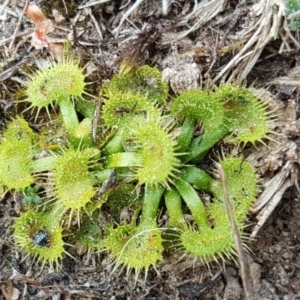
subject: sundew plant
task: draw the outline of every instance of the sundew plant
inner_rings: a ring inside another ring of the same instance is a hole
[[[38,133],[34,132],[22,117],[13,119],[1,137],[0,152],[0,183],[6,191],[22,191],[26,197],[24,212],[15,220],[13,236],[17,245],[27,254],[35,257],[43,266],[60,267],[63,256],[68,254],[67,249],[76,243],[84,249],[108,252],[113,270],[124,268],[135,271],[136,277],[143,269],[147,276],[148,269],[163,260],[164,250],[175,251],[179,249],[191,257],[207,263],[213,260],[232,258],[235,254],[234,241],[228,217],[225,210],[223,190],[220,180],[198,166],[219,141],[243,147],[248,143],[255,144],[267,137],[270,114],[267,110],[267,103],[260,99],[249,89],[235,85],[223,85],[207,90],[197,90],[187,91],[175,97],[170,97],[167,84],[162,81],[160,71],[149,66],[135,67],[125,75],[116,75],[101,87],[100,95],[103,102],[96,139],[92,139],[92,119],[87,115],[79,122],[76,109],[77,102],[86,101],[86,78],[79,64],[69,59],[61,63],[54,63],[47,69],[39,72],[28,79],[25,100],[37,114],[44,108],[50,114],[49,106],[58,106],[61,114],[53,120],[53,128],[44,128]],[[219,159],[225,172],[234,216],[241,236],[245,237],[243,230],[248,212],[255,200],[258,181],[253,167],[241,157],[222,155]],[[99,213],[108,213],[112,219],[106,224],[97,223]],[[164,208],[168,217],[166,223],[159,222],[159,208]],[[199,195],[204,192],[211,195],[211,203],[204,203]],[[129,207],[131,212],[125,219],[120,216]],[[187,213],[193,217],[188,220],[184,219]]]

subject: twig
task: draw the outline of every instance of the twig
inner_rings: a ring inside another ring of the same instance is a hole
[[[103,36],[98,23],[97,22],[97,21],[92,13],[92,11],[89,7],[88,12],[88,13],[91,19],[94,24],[94,25],[99,36],[101,42],[103,40]]]
[[[281,25],[285,12],[285,5],[283,1],[277,2],[274,0],[260,0],[252,11],[256,16],[260,16],[256,23],[240,37],[241,39],[245,38],[250,39],[243,47],[217,75],[212,81],[215,82],[228,75],[228,74],[233,68],[237,66],[230,78],[225,81],[232,81],[237,74],[239,82],[240,81],[244,80],[255,64],[264,48],[272,39],[277,39],[280,32]],[[238,63],[241,57],[245,55],[249,57],[241,64]],[[248,56],[249,52],[252,54]]]
[[[8,4],[9,4],[10,0],[6,0],[6,2],[1,6],[0,11],[0,16],[4,10]]]
[[[102,4],[110,1],[112,0],[100,0],[92,2],[91,2],[84,5],[78,7],[78,9],[83,9],[88,7],[97,5],[98,4]]]
[[[227,186],[226,177],[223,169],[221,165],[217,162],[216,166],[220,176],[224,193],[225,204],[228,216],[230,221],[231,227],[233,234],[239,262],[241,274],[245,295],[245,300],[255,300],[253,292],[253,284],[252,280],[250,276],[250,271],[249,266],[246,259],[245,252],[243,248],[241,239],[233,216],[231,204],[229,200],[229,195]]]
[[[292,13],[287,16],[287,19],[290,20],[297,18],[300,16],[300,11],[295,11],[297,12]]]
[[[195,1],[195,6],[194,10],[181,21],[177,24],[180,25],[187,25],[191,19],[193,19],[198,20],[191,26],[189,26],[189,29],[185,31],[178,32],[176,37],[177,41],[185,37],[189,34],[195,31],[201,27],[204,24],[208,22],[224,9],[226,4],[227,4],[227,0],[213,0],[209,2],[205,2],[205,4],[200,6],[197,5],[197,1]]]
[[[284,85],[289,86],[298,87],[300,86],[300,82],[299,79],[292,79],[288,77],[284,76],[285,77],[279,77],[277,80],[277,78],[269,82],[265,82],[268,84],[274,84],[276,83],[278,85]]]
[[[18,38],[23,37],[27,38],[28,37],[33,33],[33,29],[30,29],[22,33],[20,33],[15,37]],[[11,37],[4,39],[3,38],[0,42],[0,47],[4,46],[6,44],[14,38],[12,35]]]
[[[0,82],[2,82],[7,79],[13,76],[19,69],[19,67],[25,65],[23,64],[28,64],[28,62],[30,58],[26,58],[19,62],[18,62],[11,67],[7,69],[0,73]]]
[[[267,205],[271,205],[270,204],[271,199],[273,203],[273,201],[276,193],[280,190],[281,190],[284,183],[289,176],[290,172],[292,166],[290,161],[287,161],[286,163],[280,171],[270,180],[265,184],[264,185],[264,190],[257,199],[255,205],[251,211],[252,213],[256,213],[260,212],[263,207]]]
[[[123,23],[129,16],[143,1],[144,0],[137,0],[125,13],[122,18],[116,32],[115,37],[118,37],[121,27]]]
[[[213,58],[207,71],[204,76],[206,78],[210,77],[209,76],[209,74],[216,62],[217,58],[217,49],[219,45],[219,36],[217,33],[216,38],[216,42],[214,47],[213,45],[213,54],[212,56]]]
[[[96,106],[95,113],[93,119],[92,136],[93,141],[95,142],[96,140],[97,135],[98,123],[100,116],[100,112],[102,107],[102,103],[101,99],[100,99],[97,104]]]
[[[291,33],[289,28],[288,27],[287,21],[285,17],[283,24],[283,27],[285,31],[288,36],[293,42],[297,48],[298,49],[300,48],[300,44],[299,43],[294,37]],[[281,53],[280,51],[279,53]]]
[[[290,179],[288,177],[282,184],[279,190],[276,190],[273,196],[271,201],[263,208],[257,216],[258,221],[254,228],[253,229],[251,234],[251,238],[255,238],[257,234],[264,224],[268,218],[275,209],[278,204],[281,200],[285,191],[290,187],[294,185]]]
[[[26,0],[23,11],[22,12],[20,17],[16,26],[16,28],[12,37],[11,43],[10,44],[8,48],[10,50],[11,50],[18,32],[21,24],[21,22],[29,3],[29,0]]]
[[[213,82],[215,82],[219,80],[226,72],[236,65],[241,56],[256,42],[261,32],[264,25],[264,24],[260,19],[260,25],[256,31],[249,40],[240,51],[240,52],[235,55],[232,59],[226,66],[222,68],[221,72],[219,72],[217,76],[213,79]],[[252,27],[254,28],[256,25]]]
[[[166,0],[162,0],[162,14],[166,16],[168,14],[169,4],[168,2],[170,1]]]

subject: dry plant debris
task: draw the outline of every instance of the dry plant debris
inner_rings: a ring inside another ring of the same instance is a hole
[[[244,42],[237,54],[233,57],[227,65],[223,67],[214,79],[214,83],[223,78],[229,81],[236,80],[241,81],[245,80],[247,76],[258,60],[263,50],[270,41],[278,39],[280,37],[282,39],[279,53],[292,51],[289,45],[290,40],[294,43],[297,49],[299,49],[300,45],[296,39],[293,36],[287,26],[286,13],[286,1],[282,0],[260,0],[259,2],[254,4],[248,14],[250,18],[247,25],[248,25],[235,37]],[[238,14],[239,7],[235,11]]]
[[[253,209],[253,213],[259,213],[256,217],[258,221],[256,225],[252,230],[251,237],[255,238],[263,225],[279,203],[286,190],[292,186],[296,186],[299,192],[299,187],[298,183],[299,177],[299,154],[297,142],[293,139],[299,137],[299,120],[296,119],[296,104],[294,100],[289,100],[287,107],[283,107],[282,103],[273,101],[273,103],[278,106],[276,109],[277,118],[274,124],[273,133],[268,144],[259,146],[258,151],[254,152],[247,157],[247,160],[255,165],[261,177],[262,187],[262,192],[258,198]]]

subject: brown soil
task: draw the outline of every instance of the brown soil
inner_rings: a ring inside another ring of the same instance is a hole
[[[43,63],[52,55],[60,55],[61,47],[66,40],[70,39],[74,55],[80,57],[90,74],[88,80],[95,82],[91,88],[97,92],[102,84],[118,71],[119,63],[126,58],[135,63],[156,66],[161,70],[175,93],[200,82],[207,84],[229,81],[246,82],[255,86],[267,88],[282,113],[274,131],[281,134],[281,139],[267,147],[260,145],[258,152],[249,151],[249,159],[256,162],[261,178],[262,190],[278,190],[281,200],[259,231],[255,240],[249,243],[250,252],[248,260],[255,292],[254,299],[300,299],[300,232],[300,204],[297,188],[299,132],[298,110],[299,76],[299,32],[289,31],[286,25],[287,20],[280,11],[281,6],[270,0],[236,1],[203,1],[194,8],[194,1],[184,0],[170,1],[168,10],[165,15],[162,6],[166,1],[85,1],[65,1],[69,12],[65,12],[64,1],[47,1],[59,6],[57,14],[45,1],[38,1],[38,6],[44,8],[54,25],[49,35],[57,53],[51,48],[35,49],[31,44],[31,35],[35,25],[22,12],[25,3],[12,0],[0,5],[0,129],[4,128],[10,118],[22,110],[14,101],[30,69],[36,69],[36,62]],[[148,272],[146,281],[141,273],[136,283],[134,274],[128,276],[125,271],[111,274],[106,254],[84,253],[80,255],[74,250],[75,261],[67,257],[63,261],[64,268],[60,274],[46,268],[42,270],[31,258],[20,252],[13,242],[11,225],[22,209],[22,197],[17,194],[5,196],[0,202],[0,299],[198,299],[225,299],[232,300],[245,299],[238,267],[235,262],[226,261],[225,270],[212,263],[209,268],[186,258],[179,260],[181,253],[166,253],[164,262]],[[259,219],[257,212],[250,216],[248,232],[252,232]],[[121,20],[132,4],[142,2],[128,17],[130,22]],[[278,24],[279,36],[272,35],[272,28]],[[272,180],[276,175],[283,180],[278,186]],[[239,58],[238,63],[231,64],[233,58]],[[246,46],[252,38],[253,44]],[[268,187],[268,181],[274,184]],[[269,200],[275,198],[273,193]]]

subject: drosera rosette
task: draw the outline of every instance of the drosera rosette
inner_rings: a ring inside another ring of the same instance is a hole
[[[112,274],[118,267],[127,268],[127,275],[134,269],[135,271],[135,278],[136,280],[143,269],[145,272],[145,278],[147,277],[148,271],[151,266],[155,268],[158,261],[162,260],[163,246],[163,241],[160,227],[159,229],[156,221],[158,208],[164,189],[162,186],[154,187],[148,186],[145,190],[141,215],[139,224],[136,224],[137,220],[135,219],[130,223],[126,223],[115,228],[113,227],[108,228],[104,240],[100,243],[99,248],[108,251],[111,259],[113,268]]]
[[[37,261],[42,263],[42,268],[47,262],[51,268],[60,268],[62,259],[64,254],[68,254],[65,250],[66,243],[63,240],[63,230],[60,224],[60,220],[54,212],[40,212],[37,210],[30,210],[21,214],[21,216],[15,219],[15,224],[13,225],[15,242],[21,249],[27,253],[27,256],[33,256]]]
[[[232,84],[223,84],[219,87],[215,87],[212,91],[188,91],[176,97],[171,105],[171,114],[175,117],[185,117],[178,140],[179,144],[183,145],[181,149],[184,150],[189,149],[189,154],[182,160],[185,162],[197,162],[201,161],[211,148],[225,136],[225,142],[239,145],[249,143],[262,142],[269,132],[269,125],[272,118],[271,114],[268,110],[268,106],[267,102],[259,98],[249,89]],[[193,138],[193,131],[197,123],[201,124],[203,128],[203,134]]]
[[[226,176],[226,180],[234,217],[239,228],[242,228],[248,213],[252,207],[258,193],[258,179],[254,169],[250,164],[241,157],[232,157],[230,156],[221,160],[222,169],[224,169]],[[209,209],[211,216],[214,220],[215,224],[223,223],[224,214],[219,214],[218,209],[224,209],[224,193],[221,181],[219,180],[213,180],[211,183],[210,190],[214,196],[214,202],[209,207]],[[226,221],[229,222],[229,220],[226,215]]]
[[[213,202],[206,208],[196,192],[193,192],[187,182],[181,182],[174,184],[189,208],[195,220],[195,225],[188,230],[182,232],[180,236],[180,245],[184,250],[186,254],[198,259],[207,264],[212,260],[216,261],[228,259],[233,259],[236,254],[233,234],[225,206],[222,185],[220,180],[211,180],[210,191],[215,196]],[[242,158],[229,157],[224,159],[220,162],[225,172],[228,184],[228,191],[233,209],[233,213],[239,230],[243,240],[247,238],[243,231],[247,214],[255,200],[257,189],[257,180],[254,168],[252,168],[248,162],[244,162]]]
[[[235,254],[233,238],[224,203],[223,191],[219,180],[212,179],[207,173],[196,166],[218,141],[226,137],[226,141],[237,144],[260,141],[268,134],[267,127],[270,115],[267,111],[267,106],[251,93],[247,94],[242,87],[223,85],[212,90],[194,90],[178,95],[170,105],[171,116],[166,114],[164,105],[167,97],[167,85],[161,82],[161,75],[156,69],[148,67],[135,67],[126,74],[120,73],[101,89],[103,103],[99,126],[103,129],[102,136],[107,132],[111,132],[98,149],[94,148],[91,131],[93,126],[91,118],[87,117],[79,123],[75,106],[76,99],[83,99],[85,92],[85,77],[77,62],[66,60],[38,73],[29,84],[33,85],[27,99],[39,111],[44,107],[56,104],[60,106],[66,130],[62,134],[64,141],[51,139],[51,134],[43,137],[47,152],[46,157],[35,155],[28,164],[30,173],[43,179],[48,200],[42,207],[51,214],[58,228],[63,227],[71,244],[77,239],[78,254],[95,248],[108,251],[114,272],[119,266],[135,271],[136,278],[143,269],[146,276],[150,267],[154,267],[162,258],[163,249],[171,245],[182,248],[186,254],[206,262],[220,258],[232,258]],[[242,236],[246,216],[255,198],[257,183],[254,170],[242,159],[230,157],[223,159],[221,163],[226,173],[235,218]],[[27,237],[26,243],[31,241],[36,246],[26,249],[18,242],[25,251],[53,264],[60,260],[63,252],[55,259],[48,258],[44,252],[32,253],[32,248],[51,250],[51,231],[43,212],[40,221],[47,226],[36,225]],[[164,229],[159,227],[157,217],[159,204],[163,199],[169,218]],[[102,225],[98,223],[98,217],[103,212],[102,205],[110,212],[111,223]],[[214,195],[213,203],[209,205],[200,199],[201,191]],[[69,77],[63,83],[63,91],[54,90],[61,80],[56,79],[61,75]],[[16,130],[13,134],[15,142],[27,142],[19,134]],[[193,218],[189,221],[185,220],[184,210],[188,209]],[[33,224],[30,217],[24,217],[25,221]],[[29,185],[22,187],[23,191],[34,183],[34,179]],[[37,149],[30,146],[33,156]],[[72,65],[68,74],[67,63]],[[78,79],[78,89],[73,88]],[[171,243],[164,243],[164,237]],[[37,101],[40,94],[42,102]]]
[[[82,150],[76,149],[67,149],[62,151],[61,155],[57,156],[55,160],[51,177],[52,181],[50,193],[51,192],[57,204],[58,210],[68,214],[67,227],[70,227],[72,219],[75,215],[78,224],[80,224],[80,211],[85,209],[86,206],[96,194],[97,191],[95,187],[96,181],[92,171],[99,157],[99,150],[95,148],[86,148]]]
[[[136,128],[132,129],[133,133],[133,137],[132,138],[136,145],[135,151],[114,153],[107,157],[106,167],[111,168],[120,168],[127,167],[132,170],[132,174],[128,179],[133,181],[137,181],[139,185],[154,186],[162,185],[168,187],[172,180],[176,177],[176,173],[179,169],[181,165],[180,161],[176,152],[176,143],[172,138],[165,128],[162,128],[159,120],[154,121],[150,120],[150,121]]]
[[[191,90],[183,93],[175,98],[171,104],[170,112],[172,116],[176,118],[181,126],[180,133],[177,139],[178,143],[178,151],[187,151],[188,153],[182,161],[186,162],[197,159],[199,162],[207,153],[219,140],[223,138],[227,131],[224,127],[224,109],[221,101],[213,96],[212,92],[205,90]],[[200,124],[203,128],[204,134],[196,138],[193,138],[194,131],[197,124]]]
[[[268,106],[268,102],[262,98],[260,98],[249,88],[232,84],[229,85],[223,84],[214,89],[214,97],[221,101],[225,110],[225,120],[224,124],[228,131],[228,135],[225,139],[225,142],[239,145],[249,143],[254,144],[257,142],[262,142],[267,136],[270,131],[269,126],[272,119],[271,112]]]
[[[79,123],[75,108],[75,101],[82,101],[87,93],[85,90],[87,84],[85,81],[84,69],[79,67],[79,63],[70,58],[66,58],[58,63],[52,62],[50,66],[46,69],[40,70],[36,74],[32,75],[27,85],[25,101],[30,103],[29,109],[37,109],[37,117],[41,109],[45,108],[49,116],[49,106],[58,105],[66,128],[68,133],[72,138],[73,131],[78,127]]]
[[[146,66],[138,66],[134,67],[131,71],[125,74],[122,72],[122,68],[123,64],[120,69],[120,74],[113,76],[109,83],[105,84],[102,89],[102,93],[105,97],[109,98],[117,93],[127,94],[127,93],[136,95],[142,97],[146,98],[150,103],[154,104],[163,105],[167,99],[168,93],[168,84],[162,81],[162,75],[160,71],[156,68],[145,65]]]
[[[36,135],[34,133],[30,128],[25,120],[16,117],[8,126],[1,139],[0,150],[0,181],[7,189],[23,190],[35,182],[31,165],[35,152],[34,148],[37,141]]]
[[[32,184],[35,180],[30,167],[33,157],[33,153],[27,141],[21,141],[8,141],[1,143],[0,148],[0,179],[1,183],[9,189],[22,190],[26,188]]]
[[[144,97],[143,97],[129,93],[123,93],[117,92],[109,98],[105,100],[102,111],[102,119],[105,126],[118,128],[117,130],[112,138],[105,148],[107,153],[113,153],[122,151],[124,142],[132,137],[132,128],[140,126],[150,120],[155,120],[160,119],[161,111],[158,107],[151,103]]]
[[[199,122],[203,126],[205,131],[211,131],[216,129],[222,125],[224,121],[224,111],[222,103],[218,98],[212,96],[208,91],[196,90],[191,90],[193,91],[188,91],[181,94],[174,99],[171,105],[171,115],[182,118],[188,118]]]

